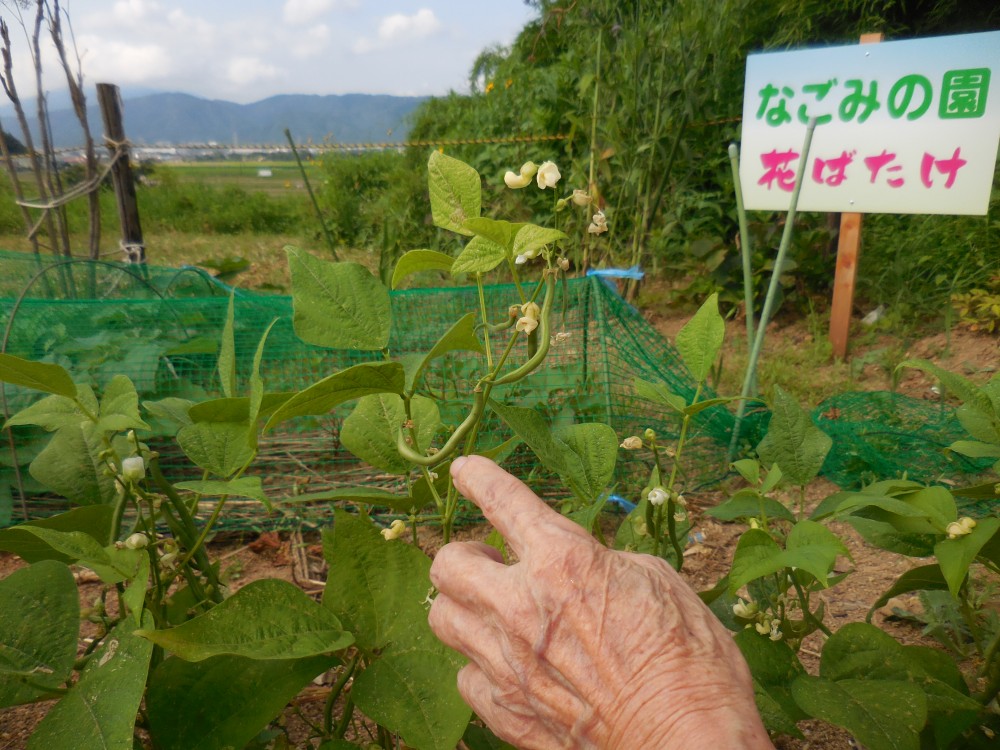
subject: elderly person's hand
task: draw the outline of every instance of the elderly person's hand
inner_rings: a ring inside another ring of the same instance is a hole
[[[480,542],[453,542],[439,551],[431,569],[431,579],[439,591],[430,612],[430,624],[441,640],[471,659],[458,675],[459,690],[468,703],[499,737],[524,749],[589,748],[632,750],[673,748],[730,750],[772,747],[755,707],[750,672],[730,635],[677,573],[660,558],[610,550],[597,543],[585,530],[548,507],[528,487],[484,457],[471,457],[454,460],[451,471],[457,488],[481,508],[487,519],[503,534],[519,561],[507,567],[496,550]]]

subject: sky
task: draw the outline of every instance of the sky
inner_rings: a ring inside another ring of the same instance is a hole
[[[178,91],[206,98],[248,103],[277,94],[384,93],[398,95],[435,95],[468,91],[468,75],[475,57],[488,46],[509,44],[536,12],[519,0],[225,0],[62,0],[62,7],[68,12],[86,83],[109,82],[128,90]],[[4,1],[0,13],[9,23],[16,53],[23,56],[27,47],[9,8],[15,3]],[[62,88],[57,64],[45,62],[46,81],[53,93]],[[26,56],[15,60],[15,70],[31,71]]]

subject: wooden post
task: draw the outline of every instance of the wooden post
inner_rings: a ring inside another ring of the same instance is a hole
[[[97,83],[97,95],[105,131],[105,139],[113,161],[111,174],[117,202],[121,228],[121,246],[127,262],[134,263],[146,263],[146,257],[134,183],[130,166],[128,145],[123,124],[123,108],[118,87],[112,84]]]
[[[853,304],[857,268],[859,259],[862,218],[860,213],[841,213],[836,268],[833,290],[829,335],[835,357],[842,359],[847,357],[849,328]],[[861,34],[860,44],[871,44],[883,41],[882,33]]]

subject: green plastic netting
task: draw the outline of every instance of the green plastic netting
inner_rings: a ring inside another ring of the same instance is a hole
[[[176,397],[198,400],[222,396],[215,363],[231,289],[195,267],[178,269],[83,261],[55,263],[31,254],[0,252],[0,323],[4,329],[3,352],[61,365],[98,391],[115,375],[128,375],[145,401]],[[494,394],[506,403],[533,408],[555,425],[604,420],[622,437],[652,428],[665,438],[675,436],[680,423],[662,406],[640,399],[632,389],[635,378],[664,382],[674,392],[690,399],[696,387],[674,348],[604,281],[584,276],[560,285],[555,302],[556,329],[571,335],[552,350],[544,366],[525,380]],[[843,394],[817,408],[815,419],[836,441],[823,473],[841,486],[856,486],[877,477],[894,477],[908,469],[910,478],[925,482],[982,469],[941,450],[962,433],[952,409],[892,394]],[[270,499],[277,501],[321,490],[363,485],[401,491],[401,477],[382,474],[352,456],[338,441],[339,427],[354,405],[348,403],[325,416],[292,420],[261,440],[259,458],[249,473],[260,475]],[[305,344],[293,334],[291,297],[234,291],[237,370],[245,393],[255,347],[266,328],[275,320],[260,368],[268,391],[297,391],[346,366],[381,359],[381,353],[330,350]],[[394,359],[428,351],[456,320],[480,306],[475,287],[403,290],[392,294],[394,326],[389,346]],[[32,479],[30,465],[50,437],[39,429],[19,426],[7,431],[0,446],[0,520],[4,525],[61,511],[67,506]],[[680,478],[689,492],[709,485],[726,476],[734,417],[724,406],[702,411],[690,427]],[[474,354],[459,351],[435,360],[426,377],[426,389],[438,399],[445,424],[455,426],[464,418],[470,392],[482,365]],[[255,501],[229,501],[225,521],[229,526],[250,529],[307,523],[328,514],[329,507],[280,502],[271,516]],[[169,438],[170,425],[152,420],[153,431],[140,437],[161,453],[164,472],[175,481],[201,476]],[[555,477],[541,468],[523,444],[504,463],[545,495],[560,493]],[[634,501],[648,474],[647,457],[623,451],[616,472],[617,492]],[[510,284],[486,287],[487,310],[492,319],[502,319],[518,295]],[[751,410],[741,429],[740,450],[749,452],[762,436],[769,414]],[[488,414],[479,436],[479,449],[497,446],[511,435],[495,415]],[[39,397],[37,393],[4,384],[4,413],[9,416]],[[506,341],[493,341],[498,353]]]

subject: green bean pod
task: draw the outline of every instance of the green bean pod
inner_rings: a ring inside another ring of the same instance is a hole
[[[397,438],[397,450],[403,458],[415,464],[427,467],[434,467],[448,459],[459,447],[464,439],[477,424],[485,409],[486,395],[484,390],[480,389],[475,392],[472,410],[446,442],[437,452],[429,456],[424,455],[412,447],[407,443],[402,429],[399,430]]]
[[[494,381],[483,381],[493,385],[503,385],[519,381],[532,372],[544,361],[549,349],[551,337],[551,313],[554,299],[555,281],[554,274],[548,274],[545,278],[545,294],[541,310],[538,331],[538,348],[524,364]]]

